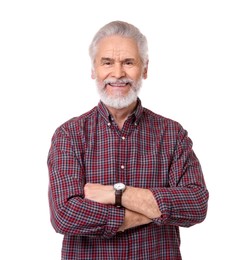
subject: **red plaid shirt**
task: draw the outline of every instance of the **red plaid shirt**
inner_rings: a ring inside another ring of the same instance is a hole
[[[52,225],[57,232],[64,234],[62,253],[62,259],[70,260],[91,259],[169,259],[176,260],[181,259],[179,226],[188,227],[204,220],[207,209],[208,194],[199,162],[192,149],[192,143],[184,129],[176,122],[156,114],[141,106],[140,99],[134,113],[129,117],[120,132],[105,106],[101,102],[89,112],[79,117],[71,119],[58,128],[53,137],[48,159],[50,178],[49,196]],[[117,182],[122,182],[130,186],[150,189],[155,197],[162,214],[160,218],[154,219],[152,223],[127,230],[123,233],[117,231],[124,219],[124,209],[109,205],[104,205],[84,198],[83,187],[86,182],[112,185]]]

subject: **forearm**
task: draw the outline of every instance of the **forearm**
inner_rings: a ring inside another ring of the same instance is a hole
[[[122,231],[122,232],[126,230],[127,229],[132,228],[143,225],[148,224],[152,222],[152,220],[143,215],[136,212],[131,211],[127,209],[125,209],[125,213],[124,220],[123,224],[121,225],[118,231]]]
[[[147,224],[151,222],[150,215],[153,218],[157,208],[155,204],[156,202],[150,190],[140,189],[139,188],[127,187],[125,192],[123,193],[122,200],[122,204],[125,209],[125,213],[123,223],[117,231],[123,231],[127,229]],[[112,206],[118,210],[118,208],[114,206],[115,202],[115,193],[112,185],[108,185],[94,184],[88,183],[84,187],[84,193],[86,199],[103,204]],[[142,205],[143,204],[142,208],[138,207],[138,204]],[[130,196],[135,199],[130,200]],[[126,203],[128,199],[131,203]],[[147,213],[149,216],[146,216]],[[151,206],[149,209],[149,205]],[[149,210],[147,211],[145,209]]]
[[[161,213],[158,206],[153,194],[149,189],[138,188],[127,186],[126,190],[123,192],[122,199],[122,206],[127,209],[131,211],[136,212],[150,219],[156,218],[160,217]],[[94,201],[105,204],[109,204],[114,205],[115,203],[115,193],[112,185],[107,185],[95,184],[87,183],[84,188],[85,198]]]
[[[128,186],[122,196],[122,204],[125,208],[138,213],[145,216],[150,219],[152,219],[157,218],[161,216],[161,213],[156,200],[154,197],[153,193],[148,189],[138,188]]]

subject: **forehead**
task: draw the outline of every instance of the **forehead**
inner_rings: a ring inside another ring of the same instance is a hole
[[[97,52],[96,57],[98,58],[105,57],[114,58],[118,57],[123,58],[132,58],[136,59],[139,58],[139,52],[137,44],[134,39],[118,36],[114,36],[106,37],[101,40],[100,41],[97,46]]]

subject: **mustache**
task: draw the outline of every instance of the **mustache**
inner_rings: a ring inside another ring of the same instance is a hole
[[[119,79],[105,79],[103,82],[104,86],[108,84],[131,84],[131,86],[134,82],[133,80],[126,78],[123,78]]]

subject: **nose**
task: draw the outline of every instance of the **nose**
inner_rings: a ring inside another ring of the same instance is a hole
[[[119,63],[115,63],[114,66],[112,74],[112,76],[119,79],[120,78],[125,76],[125,72],[124,69],[123,64]]]

